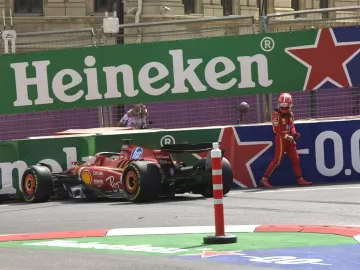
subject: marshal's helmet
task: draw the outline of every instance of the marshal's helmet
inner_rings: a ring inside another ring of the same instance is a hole
[[[292,106],[292,98],[290,94],[288,93],[282,93],[279,97],[278,101],[278,105],[280,112],[284,113],[288,113],[291,110]]]

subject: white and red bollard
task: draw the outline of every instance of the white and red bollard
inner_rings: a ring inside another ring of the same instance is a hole
[[[237,235],[225,235],[224,207],[223,204],[223,191],[222,168],[222,152],[219,148],[219,143],[213,143],[213,150],[211,150],[212,177],[213,190],[214,206],[215,228],[215,236],[207,236],[203,238],[204,244],[220,244],[237,243]]]

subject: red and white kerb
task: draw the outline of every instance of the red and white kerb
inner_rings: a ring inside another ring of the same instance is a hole
[[[211,152],[212,174],[213,192],[214,204],[215,224],[215,228],[216,236],[225,236],[224,210],[223,203],[223,191],[222,168],[222,153],[219,147],[219,143],[213,143],[213,149]]]

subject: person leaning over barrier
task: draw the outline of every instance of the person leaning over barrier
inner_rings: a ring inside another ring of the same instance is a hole
[[[128,118],[127,114],[125,114],[118,123],[117,126],[121,127],[125,127],[129,126],[129,116]]]
[[[133,127],[136,129],[146,129],[147,127],[146,121],[148,114],[148,112],[145,105],[141,103],[139,104],[134,104],[132,109],[129,110],[118,123],[118,126],[123,127]]]

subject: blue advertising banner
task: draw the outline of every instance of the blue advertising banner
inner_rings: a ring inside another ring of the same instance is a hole
[[[20,188],[19,184],[22,174],[26,167],[35,164],[40,161],[48,163],[55,171],[59,172],[71,166],[71,161],[87,159],[97,152],[109,150],[117,151],[123,138],[136,138],[136,144],[158,150],[163,144],[187,142],[198,143],[204,141],[213,142],[220,141],[220,147],[226,150],[224,156],[232,164],[234,188],[252,188],[260,186],[260,181],[272,159],[274,154],[274,134],[270,124],[236,126],[212,127],[195,129],[161,130],[150,130],[145,133],[129,132],[110,135],[103,135],[86,137],[81,135],[67,138],[54,137],[46,139],[37,138],[29,140],[11,141],[4,141],[1,146],[3,151],[0,162],[0,194],[13,194],[18,193]],[[296,127],[301,136],[296,142],[304,178],[316,184],[350,182],[360,181],[360,119],[349,120],[317,121],[296,122]],[[278,186],[297,185],[290,161],[286,154],[283,160],[270,177],[271,184]],[[190,164],[197,163],[196,159],[205,158],[207,153],[193,154]],[[39,152],[38,149],[44,146],[44,143],[53,145]],[[34,153],[41,153],[35,156]]]
[[[360,120],[342,120],[344,121],[302,122],[296,123],[296,127],[301,136],[297,141],[297,146],[304,178],[315,183],[328,183],[360,181]],[[236,127],[235,129],[238,136],[243,143],[250,143],[254,146],[263,144],[270,140],[273,144],[269,147],[260,155],[255,156],[249,166],[257,185],[259,185],[260,180],[273,157],[274,153],[274,135],[270,125],[259,125],[255,126],[250,126]],[[296,181],[289,158],[285,155],[283,160],[270,177],[271,183],[275,185],[291,185],[296,184]],[[238,165],[232,164],[236,167]]]

